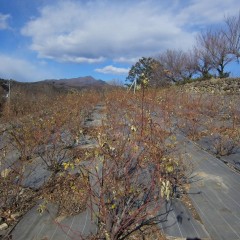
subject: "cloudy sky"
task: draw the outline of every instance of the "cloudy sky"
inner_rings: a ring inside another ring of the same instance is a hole
[[[189,49],[193,44],[196,33],[210,26],[218,26],[223,23],[224,16],[237,15],[240,8],[239,0],[117,0],[0,0],[0,78],[10,78],[22,81],[34,81],[52,78],[65,78],[91,75],[96,78],[105,80],[118,79],[125,79],[130,68],[141,56],[155,56],[166,49]]]

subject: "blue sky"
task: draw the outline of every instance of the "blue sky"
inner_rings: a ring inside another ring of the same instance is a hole
[[[91,0],[87,1],[79,0],[0,0],[0,78],[10,78],[22,81],[35,81],[54,78],[69,78],[90,75],[98,79],[108,80],[115,79],[123,80],[127,75],[129,69],[141,56],[155,56],[168,48],[188,50],[193,46],[195,37],[198,32],[210,26],[216,26],[223,24],[224,16],[237,15],[240,9],[239,0],[229,0],[225,1],[219,0]],[[229,68],[233,75],[240,75],[238,64],[232,64]]]

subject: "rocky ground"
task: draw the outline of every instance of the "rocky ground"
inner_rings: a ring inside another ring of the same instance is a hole
[[[228,94],[232,94],[232,93],[236,94],[240,94],[240,78],[228,78],[224,79],[213,79],[202,81],[198,81],[190,83],[188,83],[181,87],[183,91],[197,93],[213,93]]]

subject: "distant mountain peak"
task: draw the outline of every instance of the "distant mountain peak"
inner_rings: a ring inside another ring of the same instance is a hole
[[[91,76],[86,76],[84,77],[69,78],[61,79],[55,79],[47,80],[43,81],[46,82],[54,84],[56,86],[58,85],[67,87],[80,88],[98,87],[102,87],[108,85],[105,81],[101,80],[97,80]]]

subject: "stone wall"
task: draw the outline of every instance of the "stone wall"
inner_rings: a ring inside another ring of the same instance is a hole
[[[227,78],[225,79],[213,79],[202,81],[198,81],[190,83],[188,83],[182,86],[181,87],[183,91],[188,92],[208,93],[212,93],[231,94],[240,94],[240,78]]]

